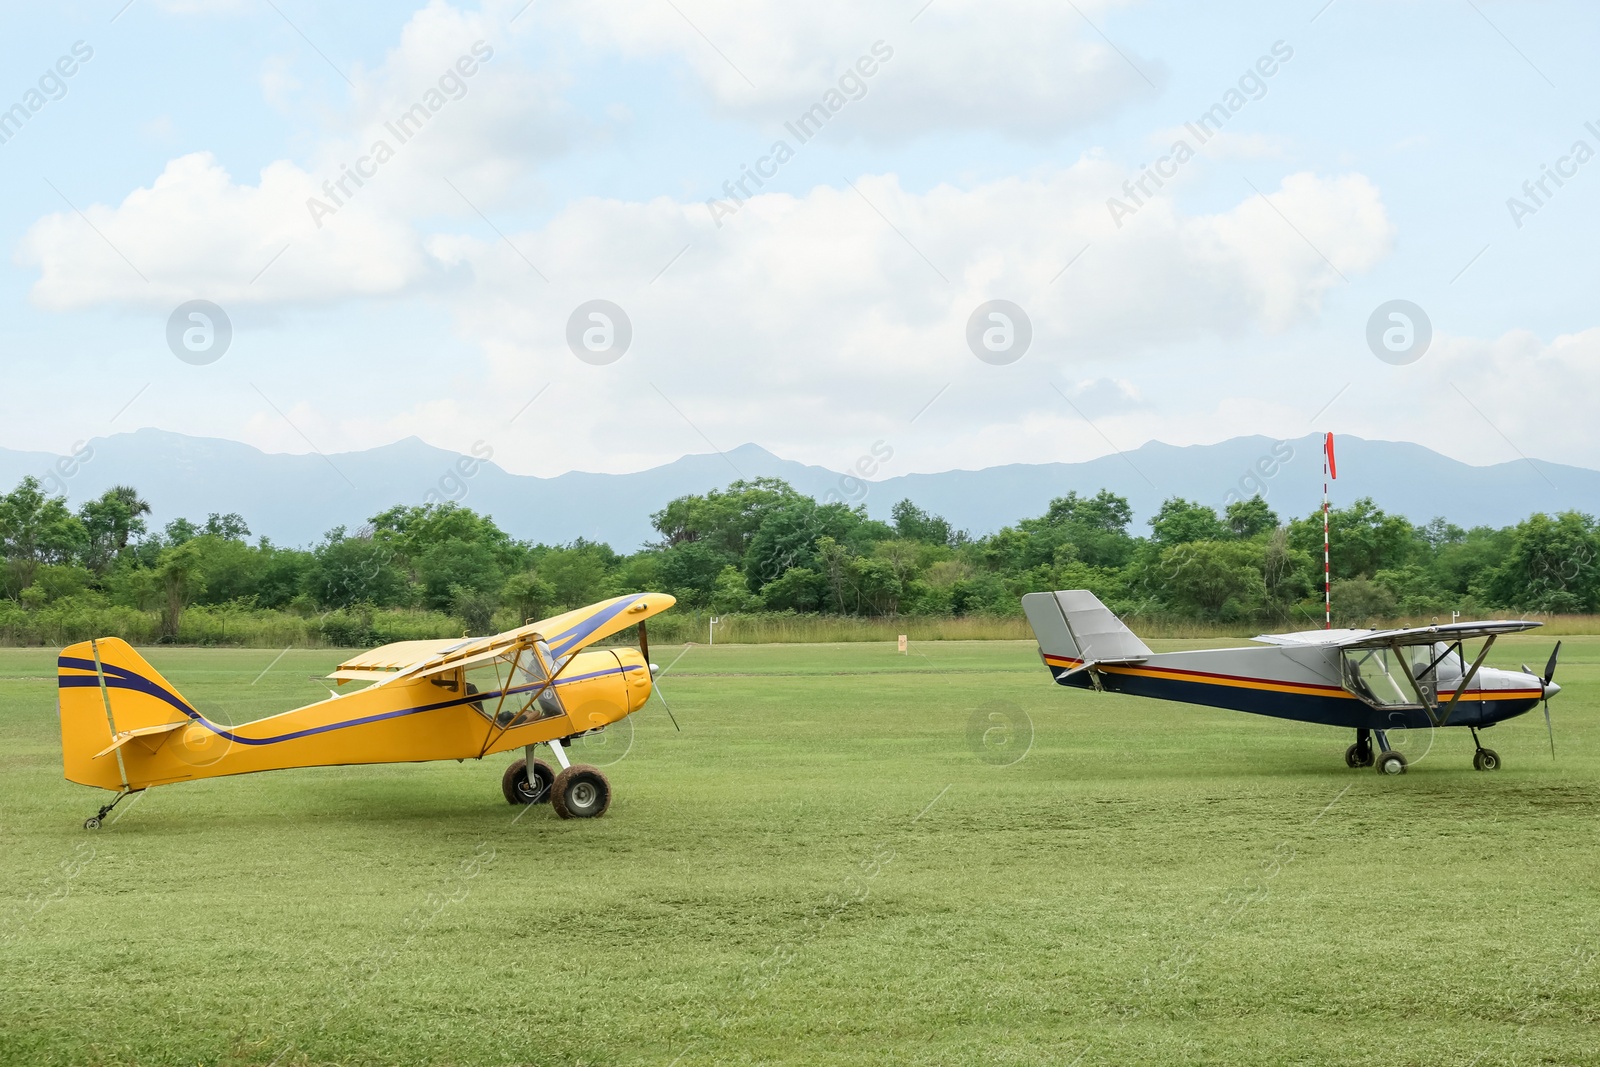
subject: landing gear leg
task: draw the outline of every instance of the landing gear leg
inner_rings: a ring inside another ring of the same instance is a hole
[[[549,746],[556,760],[564,771],[571,767],[570,762],[564,750],[564,746],[561,740],[557,739],[549,742]]]
[[[1370,729],[1358,728],[1356,743],[1350,746],[1345,753],[1345,758],[1348,766],[1352,768],[1361,768],[1373,766],[1374,758]]]
[[[83,825],[85,830],[94,830],[100,827],[104,818],[109,814],[122,799],[131,795],[134,791],[121,792],[109,803],[101,807],[97,813],[84,821]]]
[[[1494,750],[1483,747],[1479,739],[1476,727],[1470,727],[1476,750],[1473,759],[1473,766],[1476,771],[1491,771],[1498,770],[1500,766],[1500,758]]]

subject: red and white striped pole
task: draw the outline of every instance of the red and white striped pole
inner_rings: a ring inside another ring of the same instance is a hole
[[[1326,433],[1324,445],[1324,495],[1323,506],[1324,528],[1325,628],[1331,630],[1331,564],[1330,541],[1330,505],[1329,480],[1337,478],[1334,451],[1333,433]]]

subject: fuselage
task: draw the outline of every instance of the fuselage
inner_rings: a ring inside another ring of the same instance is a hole
[[[144,661],[103,662],[105,691],[88,643],[64,650],[59,664],[66,778],[106,789],[137,789],[174,782],[284,768],[473,758],[598,730],[642,708],[653,690],[650,671],[640,651],[630,648],[586,650],[563,661],[554,683],[502,664],[414,677],[399,676],[282,714],[235,726],[208,720]],[[107,708],[113,708],[117,727],[184,719],[171,731],[127,739],[116,752],[74,739],[96,730],[106,740]]]
[[[1100,688],[1108,691],[1221,708],[1339,727],[1386,730],[1434,726],[1423,703],[1387,703],[1359,696],[1345,685],[1346,671],[1341,651],[1334,646],[1264,647],[1153,653],[1138,663],[1096,665]],[[1536,707],[1547,692],[1540,678],[1530,674],[1482,667],[1444,720],[1444,725],[1484,727],[1524,714]],[[1077,657],[1040,653],[1059,685],[1095,689],[1095,680]],[[1441,715],[1461,676],[1459,665],[1454,677],[1441,669],[1435,693]],[[1554,695],[1560,687],[1551,682],[1547,694]]]

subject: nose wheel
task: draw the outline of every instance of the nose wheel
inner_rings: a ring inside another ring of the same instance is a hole
[[[1476,749],[1473,759],[1473,768],[1478,771],[1494,771],[1500,769],[1501,763],[1500,758],[1494,750],[1482,746],[1479,740],[1476,728],[1474,726],[1471,730]]]

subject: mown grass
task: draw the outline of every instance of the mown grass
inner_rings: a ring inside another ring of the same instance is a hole
[[[290,771],[152,790],[94,835],[78,828],[101,795],[60,780],[51,652],[0,650],[0,1062],[39,1064],[328,1063],[556,1064],[1585,1063],[1600,1061],[1600,859],[1595,848],[1600,779],[1600,639],[1567,642],[1554,714],[1559,758],[1552,762],[1537,713],[1489,731],[1506,769],[1473,773],[1470,740],[1457,730],[1406,738],[1413,772],[1394,780],[1343,767],[1344,734],[1321,727],[1052,687],[1029,642],[915,642],[905,657],[884,643],[659,648],[679,733],[656,704],[586,758],[607,762],[617,799],[603,820],[562,823],[544,806],[517,818],[497,789],[503,761]],[[149,658],[210,715],[237,722],[318,697],[337,652],[291,651],[264,673],[279,650],[153,650]],[[1495,662],[1542,661],[1548,638],[1508,639]]]

